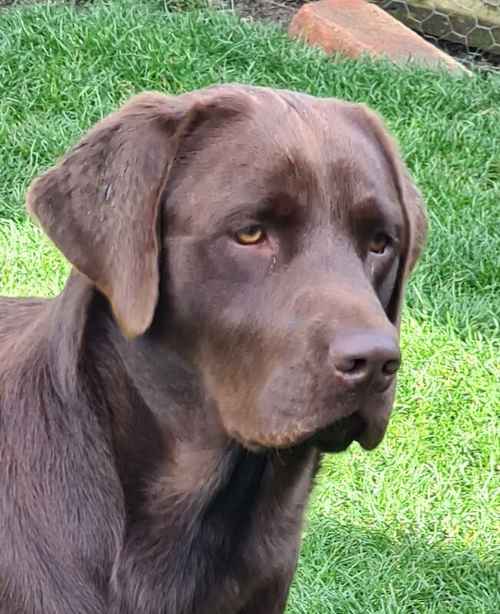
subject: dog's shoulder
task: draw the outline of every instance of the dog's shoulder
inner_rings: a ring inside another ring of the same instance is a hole
[[[51,299],[43,298],[26,298],[0,297],[0,335],[5,338],[9,335],[17,336],[21,331],[25,330],[27,324],[38,318],[43,317],[47,310],[47,306],[51,303]]]
[[[32,298],[16,298],[0,297],[0,380],[3,372],[9,371],[16,365],[29,362],[33,353],[37,350],[39,343],[46,333],[52,299]]]
[[[91,299],[92,291],[85,292],[73,284],[55,299],[0,299],[0,519],[0,541],[5,547],[0,550],[0,613],[46,611],[100,613],[105,611],[105,590],[123,529],[124,515],[123,494],[108,441],[107,426],[97,416],[93,406],[78,386],[77,368],[84,320],[80,312],[85,309],[85,294]]]

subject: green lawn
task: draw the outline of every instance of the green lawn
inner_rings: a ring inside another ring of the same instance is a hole
[[[500,546],[498,522],[500,507],[498,406],[500,387],[500,77],[495,75],[454,78],[420,70],[404,71],[385,64],[326,61],[319,53],[291,43],[279,32],[240,23],[229,17],[207,13],[166,15],[160,8],[162,2],[121,1],[75,12],[70,9],[41,7],[0,10],[0,294],[55,294],[62,286],[68,269],[64,261],[26,217],[23,206],[24,190],[33,176],[56,159],[85,129],[133,93],[145,89],[179,92],[215,82],[241,81],[289,88],[367,102],[382,114],[400,142],[404,155],[428,203],[432,230],[427,252],[411,284],[403,328],[404,363],[394,418],[384,443],[370,455],[355,447],[343,455],[327,457],[312,501],[298,573],[291,593],[288,614],[403,614],[417,613],[496,614],[500,609]]]

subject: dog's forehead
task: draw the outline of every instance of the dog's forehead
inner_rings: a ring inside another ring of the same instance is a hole
[[[189,177],[196,180],[184,188],[182,211],[176,213],[201,229],[234,211],[250,205],[288,196],[291,203],[308,208],[333,206],[337,203],[353,203],[377,197],[386,202],[397,200],[388,164],[376,136],[366,128],[362,108],[333,99],[319,99],[305,94],[245,86],[235,88],[221,88],[223,92],[243,98],[247,105],[247,111],[235,125],[219,126],[217,132],[197,152]],[[208,198],[211,202],[211,207],[204,207]]]

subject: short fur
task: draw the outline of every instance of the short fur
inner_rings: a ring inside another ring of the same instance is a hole
[[[74,268],[63,291],[56,299],[0,299],[0,614],[282,614],[296,563],[304,509],[321,453],[344,450],[355,438],[368,450],[378,445],[384,434],[393,402],[395,379],[391,374],[377,391],[370,383],[352,385],[334,369],[336,343],[357,331],[397,342],[404,284],[421,251],[426,232],[425,208],[379,118],[362,106],[285,91],[237,85],[214,87],[174,97],[149,92],[133,98],[122,108],[97,124],[58,164],[35,181],[28,194],[28,208]],[[267,229],[266,239],[253,246],[240,245],[234,238],[238,230],[259,223]],[[390,248],[380,256],[366,247],[380,229],[392,236]]]

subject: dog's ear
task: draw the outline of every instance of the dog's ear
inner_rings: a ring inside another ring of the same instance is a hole
[[[396,165],[398,170],[401,199],[406,219],[407,233],[407,252],[405,256],[405,268],[404,275],[406,279],[413,270],[423,250],[427,236],[428,226],[426,210],[422,196],[420,192],[414,183],[406,167],[396,152]]]
[[[395,178],[405,222],[405,238],[404,243],[405,247],[388,310],[389,317],[399,327],[401,319],[401,313],[406,282],[414,269],[425,245],[428,227],[425,205],[420,192],[414,183],[407,169],[400,156],[395,144],[390,141],[392,161],[395,171]]]
[[[170,97],[155,93],[145,93],[132,98],[126,105],[97,124],[56,166],[34,181],[29,190],[27,200],[28,208],[50,238],[74,267],[88,278],[109,300],[114,315],[123,333],[130,338],[143,334],[151,324],[159,296],[160,216],[160,202],[181,141],[186,130],[191,134],[203,123],[224,111],[224,100],[219,101],[215,92],[199,96],[188,94]]]
[[[123,108],[102,120],[54,167],[32,183],[27,196],[28,209],[38,220],[46,233],[75,268],[89,278],[108,299],[122,331],[129,337],[140,335],[148,328],[152,320],[159,292],[159,255],[158,212],[160,196],[175,154],[177,132],[184,116],[183,110],[161,95],[143,94],[130,100]]]
[[[426,209],[420,192],[413,182],[408,170],[401,157],[397,144],[387,131],[381,118],[371,110],[364,108],[366,116],[381,146],[382,152],[386,159],[391,170],[401,206],[405,223],[403,241],[404,249],[394,287],[388,308],[388,317],[399,327],[405,285],[420,256],[426,241],[428,227]]]

